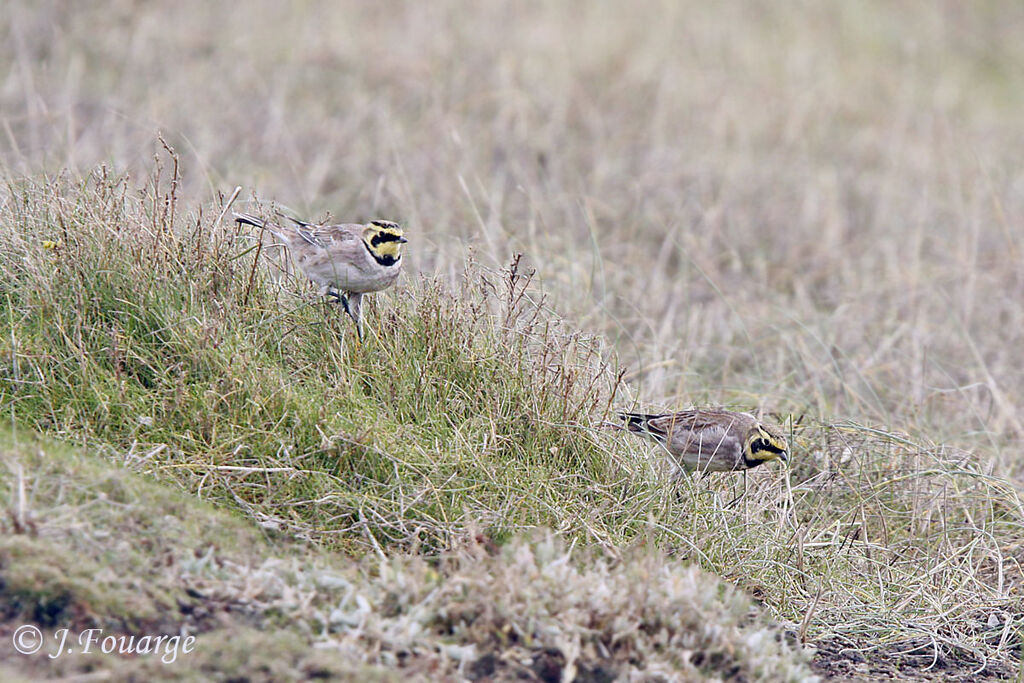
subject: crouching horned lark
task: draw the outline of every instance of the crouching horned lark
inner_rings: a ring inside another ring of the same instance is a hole
[[[390,221],[374,220],[364,225],[358,224],[317,225],[287,217],[295,226],[284,226],[246,214],[234,213],[236,222],[265,229],[283,241],[289,249],[296,264],[308,278],[338,300],[355,323],[358,336],[362,339],[361,302],[364,294],[385,289],[395,282],[401,270],[402,245],[408,241],[399,225]]]
[[[660,443],[683,469],[702,472],[721,471],[743,471],[773,460],[788,462],[788,442],[778,427],[762,424],[753,415],[719,409],[695,409],[674,413],[653,415],[634,413],[619,414],[627,430]]]

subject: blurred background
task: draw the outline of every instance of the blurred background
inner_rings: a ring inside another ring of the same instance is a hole
[[[87,175],[98,165],[142,179],[152,173],[160,133],[181,157],[181,195],[206,212],[241,185],[237,209],[256,196],[308,219],[362,220],[379,217],[401,221],[410,232],[409,272],[458,279],[467,254],[496,267],[522,251],[550,305],[581,330],[604,335],[623,360],[632,397],[648,408],[710,402],[856,420],[976,449],[1005,474],[1017,475],[1024,406],[1024,4],[990,2],[604,2],[402,3],[129,1],[101,3],[7,1],[0,13],[0,162],[4,176]]]

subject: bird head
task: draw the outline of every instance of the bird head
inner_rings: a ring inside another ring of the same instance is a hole
[[[750,430],[744,448],[744,458],[751,467],[771,461],[780,459],[788,463],[788,441],[779,428],[768,425],[759,424]]]
[[[394,222],[379,220],[374,220],[364,226],[363,231],[363,238],[372,254],[380,261],[393,263],[398,261],[401,257],[402,245],[409,241],[404,237],[402,227]]]

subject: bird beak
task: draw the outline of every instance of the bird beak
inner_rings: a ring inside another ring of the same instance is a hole
[[[783,451],[780,455],[780,459],[788,465],[789,455],[787,451]]]
[[[403,237],[399,237],[397,241],[401,244],[407,243],[408,241],[407,239]]]

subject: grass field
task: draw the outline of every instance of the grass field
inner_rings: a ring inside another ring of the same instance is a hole
[[[651,680],[974,679],[1020,677],[1024,535],[1024,229],[1024,8],[992,2],[297,3],[124,2],[71,5],[14,0],[0,12],[0,389],[3,519],[0,523],[0,672],[10,680],[83,675],[194,680],[431,679]],[[399,220],[411,238],[402,280],[369,304],[365,342],[307,284],[281,271],[272,251],[225,218],[231,209],[265,213],[276,206],[308,219]],[[762,411],[785,427],[794,446],[790,466],[678,480],[649,446],[602,426],[619,409],[675,409],[693,404]],[[167,665],[151,657],[17,655],[11,633],[25,623],[54,630],[197,634],[197,650]]]

